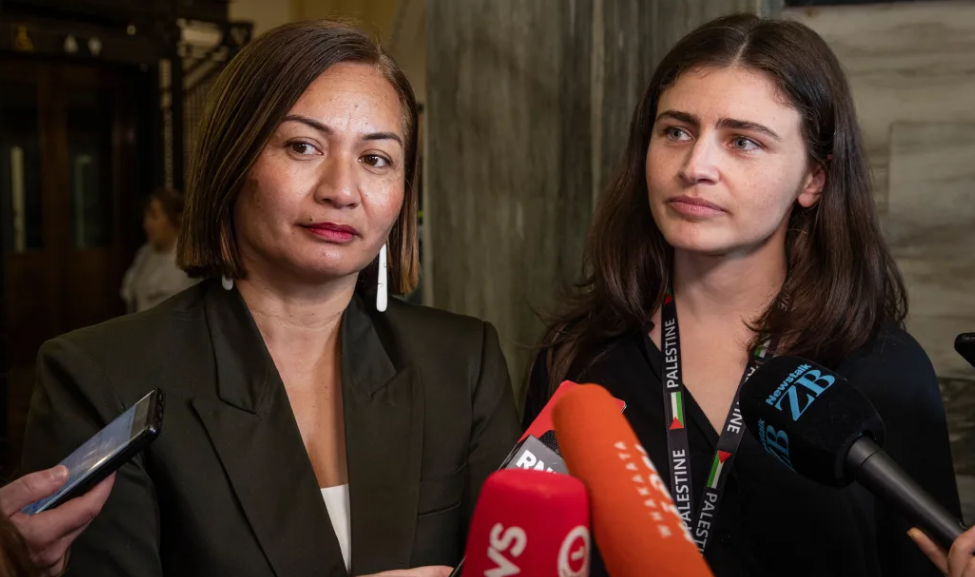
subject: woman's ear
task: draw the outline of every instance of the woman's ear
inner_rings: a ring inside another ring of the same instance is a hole
[[[800,205],[805,208],[810,208],[818,202],[826,182],[826,166],[824,163],[814,162],[806,176],[805,176],[802,188],[797,200]]]

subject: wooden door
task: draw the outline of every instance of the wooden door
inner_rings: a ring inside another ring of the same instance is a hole
[[[64,332],[111,318],[124,311],[118,292],[124,268],[123,218],[131,218],[128,202],[134,191],[130,190],[134,141],[131,97],[125,74],[115,69],[52,61],[6,59],[0,63],[0,191],[0,228],[3,244],[0,312],[4,319],[1,346],[9,359],[6,400],[7,430],[6,463],[14,468],[19,463],[22,434],[34,378],[34,360],[42,342]]]

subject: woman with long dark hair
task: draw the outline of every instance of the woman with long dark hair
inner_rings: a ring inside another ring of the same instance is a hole
[[[770,354],[790,354],[818,361],[846,376],[870,398],[887,424],[887,451],[946,507],[959,516],[945,417],[934,372],[924,350],[902,329],[907,307],[905,289],[881,235],[853,99],[836,57],[818,35],[802,24],[741,15],[714,20],[687,35],[662,59],[633,116],[629,142],[621,168],[600,199],[585,249],[583,283],[554,318],[531,372],[525,422],[530,422],[562,379],[598,383],[627,403],[626,416],[661,472],[716,575],[836,575],[863,576],[939,574],[908,537],[908,523],[861,488],[832,489],[804,479],[777,463],[747,434],[734,436],[735,427],[724,427],[746,372]],[[706,521],[698,514],[704,489],[719,497]],[[670,455],[688,454],[689,469],[678,474]],[[679,394],[663,390],[665,377],[679,382]],[[717,455],[726,473],[709,478]],[[597,559],[593,574],[603,574]]]

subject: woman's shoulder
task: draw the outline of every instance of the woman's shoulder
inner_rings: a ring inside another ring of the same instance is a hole
[[[370,311],[373,325],[385,351],[395,367],[411,367],[420,374],[428,394],[438,398],[440,403],[468,397],[459,397],[453,394],[464,389],[474,396],[490,399],[488,405],[495,406],[498,398],[511,397],[509,372],[497,330],[489,323],[472,317],[405,302],[398,299],[391,299],[385,312]]]
[[[589,379],[601,376],[605,373],[627,368],[631,364],[635,355],[642,354],[641,343],[642,336],[637,332],[629,331],[624,333],[581,343],[574,352],[564,377],[570,380]],[[533,363],[533,382],[538,376],[547,378],[548,368],[556,354],[556,347],[552,345],[543,345],[537,349]]]
[[[902,327],[891,321],[887,321],[882,324],[873,337],[866,345],[845,359],[837,369],[858,372],[866,370],[877,373],[885,374],[928,372],[934,373],[929,357],[919,343]]]
[[[583,344],[573,355],[565,374],[560,376],[560,381],[568,380],[576,382],[592,382],[603,384],[610,382],[626,382],[630,380],[634,367],[634,363],[639,361],[642,336],[636,332],[627,332],[622,334]],[[544,345],[536,349],[529,370],[523,423],[523,427],[527,427],[548,401],[551,396],[551,369],[559,370],[554,365],[556,356],[554,346]]]
[[[904,328],[889,320],[882,325],[869,343],[837,366],[837,371],[866,394],[877,406],[894,404],[904,406],[920,403],[914,406],[920,411],[928,403],[940,404],[940,395],[936,376],[932,363],[923,348]]]
[[[487,322],[472,316],[465,315],[423,305],[409,302],[401,298],[390,298],[388,305],[388,310],[381,314],[387,315],[394,323],[408,325],[420,324],[432,329],[451,332],[462,331],[481,330]]]
[[[63,355],[79,355],[104,368],[120,364],[145,363],[147,367],[153,365],[152,360],[157,358],[163,363],[179,362],[179,357],[173,357],[175,347],[181,350],[196,347],[197,343],[189,336],[206,327],[203,302],[206,283],[201,283],[143,312],[124,315],[98,324],[78,329],[51,339],[42,345],[39,354],[42,360],[48,357]]]
[[[473,317],[408,302],[395,298],[390,300],[386,312],[372,314],[376,325],[385,328],[382,332],[393,339],[398,348],[413,354],[444,356],[450,354],[479,354],[485,346],[498,346],[497,330],[490,323]]]

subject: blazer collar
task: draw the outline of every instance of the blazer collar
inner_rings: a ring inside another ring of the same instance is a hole
[[[268,409],[267,398],[268,388],[277,381],[277,371],[249,309],[237,289],[225,290],[219,283],[211,282],[206,294],[206,315],[212,341],[217,372],[218,395],[223,401],[248,412],[259,414]],[[349,384],[356,395],[369,397],[388,384],[398,371],[391,360],[376,328],[374,320],[359,294],[355,294],[342,317],[340,331],[343,383]]]
[[[383,315],[375,311],[370,311],[360,295],[356,293],[343,315],[340,335],[341,343],[343,381],[351,386],[353,391],[360,396],[370,396],[388,384],[398,371],[390,357],[377,329],[383,324],[383,317],[373,318],[373,315]],[[387,336],[387,340],[391,340],[391,336]]]
[[[214,354],[218,400],[197,398],[193,403],[210,436],[247,519],[276,574],[280,577],[307,573],[309,566],[324,575],[345,576],[340,550],[281,379],[246,304],[236,290],[225,291],[218,282],[210,282],[205,299],[206,316]],[[393,333],[383,313],[371,312],[356,294],[343,315],[340,328],[343,397],[352,526],[352,557],[353,575],[410,567],[418,508],[423,438],[423,395],[419,374],[407,363],[396,366],[386,350],[395,350]]]
[[[205,313],[214,355],[218,396],[225,402],[249,413],[266,414],[270,407],[267,396],[268,390],[277,375],[273,362],[252,316],[237,289],[226,290],[217,282],[209,280],[205,300]]]

